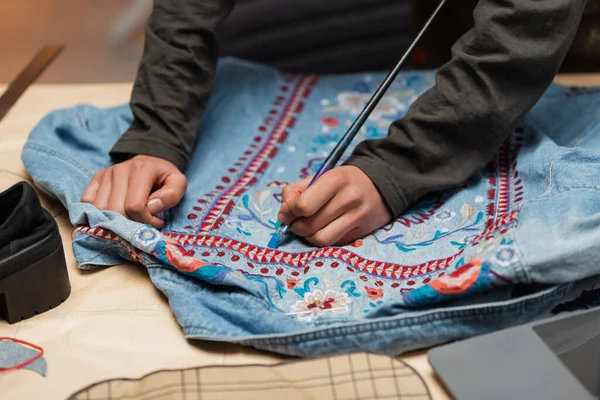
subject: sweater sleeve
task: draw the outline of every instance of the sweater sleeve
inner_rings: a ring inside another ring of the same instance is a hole
[[[536,103],[553,80],[574,37],[585,6],[586,0],[480,0],[474,12],[474,26],[453,45],[451,60],[438,70],[434,86],[415,101],[404,116],[390,125],[388,137],[382,139],[365,141],[359,144],[345,163],[359,167],[373,182],[396,218],[425,194],[459,185],[490,161],[501,144],[524,116]],[[445,7],[461,5],[450,1]]]
[[[166,159],[183,171],[186,167],[194,145],[197,130],[206,107],[213,84],[218,56],[218,45],[215,31],[220,21],[224,19],[234,6],[235,0],[154,0],[153,10],[146,27],[144,49],[137,73],[130,101],[134,119],[131,125],[112,149],[110,154],[114,161],[119,162],[136,155],[147,155]]]

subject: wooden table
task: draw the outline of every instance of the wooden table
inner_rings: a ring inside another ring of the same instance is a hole
[[[93,273],[87,273],[77,270],[71,249],[70,226],[66,212],[61,206],[42,196],[43,205],[55,216],[59,224],[65,248],[73,290],[69,299],[56,309],[14,325],[0,322],[0,335],[20,338],[42,346],[45,350],[48,363],[48,373],[45,379],[30,371],[24,370],[0,375],[0,396],[2,400],[31,398],[60,399],[93,382],[118,377],[138,377],[158,369],[172,369],[203,365],[262,363],[275,363],[284,358],[235,345],[206,343],[190,343],[186,341],[165,300],[150,282],[144,269],[133,265],[118,266]],[[19,181],[28,179],[20,159],[20,153],[28,134],[44,115],[56,108],[71,107],[82,102],[104,107],[125,103],[129,100],[131,84],[103,84],[99,85],[33,85],[0,124],[0,191]],[[401,357],[423,376],[435,400],[449,399],[435,377],[423,351]],[[600,74],[590,75],[569,75],[558,78],[561,83],[577,85],[600,85]],[[6,88],[0,85],[0,93]]]

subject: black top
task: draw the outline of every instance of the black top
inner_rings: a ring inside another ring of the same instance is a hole
[[[364,141],[358,145],[346,163],[361,168],[375,184],[395,217],[425,194],[458,185],[490,161],[502,142],[537,101],[552,81],[574,37],[587,0],[480,0],[474,12],[474,26],[452,47],[452,59],[437,71],[435,85],[415,101],[405,116],[391,124],[388,138]],[[171,161],[181,170],[185,169],[195,141],[196,133],[212,89],[218,56],[218,46],[215,31],[218,24],[233,8],[235,0],[156,0],[146,30],[146,41],[130,102],[134,117],[132,125],[112,149],[111,155],[116,162],[140,154],[158,157]],[[444,7],[454,7],[458,4],[451,1]]]

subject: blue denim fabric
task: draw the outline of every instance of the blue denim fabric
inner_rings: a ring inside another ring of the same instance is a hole
[[[288,238],[277,251],[266,248],[279,209],[281,187],[313,173],[383,77],[377,73],[336,76],[287,76],[264,66],[228,59],[220,62],[216,84],[187,173],[189,187],[181,204],[163,215],[167,222],[161,232],[78,201],[95,171],[112,165],[107,153],[133,119],[128,106],[100,109],[87,105],[52,112],[35,127],[23,151],[22,160],[37,186],[65,204],[75,228],[73,248],[80,268],[115,264],[130,260],[147,265],[152,281],[165,295],[187,338],[234,342],[286,354],[308,356],[353,351],[370,351],[394,354],[480,334],[529,321],[552,308],[567,295],[574,282],[600,274],[600,152],[600,92],[553,85],[498,152],[497,158],[460,188],[428,196],[394,222],[363,239],[342,248],[315,249],[298,238]],[[396,80],[355,141],[386,136],[389,123],[402,115],[413,100],[433,84],[434,72],[407,72]]]

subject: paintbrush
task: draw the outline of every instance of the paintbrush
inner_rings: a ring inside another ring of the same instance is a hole
[[[415,38],[392,71],[388,74],[344,135],[338,142],[315,174],[308,186],[309,187],[319,178],[324,174],[335,167],[337,163],[354,138],[379,102],[406,62],[412,52],[428,29],[435,18],[447,0],[441,0],[439,4]],[[278,222],[275,227],[275,232],[271,234],[271,238],[268,244],[268,248],[277,248],[281,242],[282,239],[289,230],[289,225],[283,225]]]

